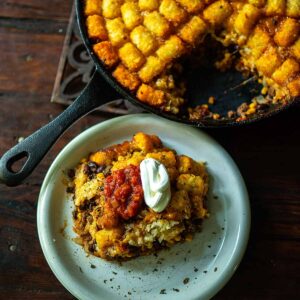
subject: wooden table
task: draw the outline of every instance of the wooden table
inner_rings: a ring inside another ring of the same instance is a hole
[[[249,243],[244,259],[232,279],[214,299],[299,299],[300,289],[300,107],[297,106],[273,118],[248,127],[206,131],[228,150],[240,168],[249,190],[252,213],[252,225]],[[1,0],[0,7],[0,155],[16,143],[19,137],[25,137],[60,113],[65,108],[49,102],[72,2],[57,0],[48,1],[38,0]],[[0,185],[0,299],[74,299],[55,277],[46,263],[38,240],[36,224],[36,207],[40,187],[46,172],[54,158],[67,142],[86,128],[111,116],[97,113],[84,118],[75,125],[63,136],[29,178],[22,185],[12,188]]]

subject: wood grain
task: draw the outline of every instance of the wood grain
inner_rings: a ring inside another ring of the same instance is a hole
[[[299,224],[300,214],[299,196],[300,186],[300,161],[298,155],[300,147],[299,134],[300,122],[299,118],[300,110],[299,106],[273,118],[251,126],[234,130],[226,130],[210,132],[229,152],[237,163],[246,182],[249,191],[252,214],[252,221],[251,232],[248,247],[244,258],[237,272],[223,290],[214,299],[298,299],[300,277],[297,271],[300,267],[300,228]]]
[[[300,292],[300,172],[300,133],[300,109],[299,105],[273,118],[248,127],[206,131],[211,135],[230,153],[238,165],[246,181],[250,196],[252,215],[252,225],[249,243],[245,256],[239,268],[228,284],[213,299],[298,299]],[[61,112],[64,108],[49,102],[71,6],[72,1],[12,0],[2,0],[0,7],[0,155],[16,143],[19,137],[27,136]],[[93,114],[79,121],[61,138],[29,178],[20,187],[10,188],[0,185],[0,299],[73,299],[69,292],[65,290],[52,273],[45,260],[39,244],[36,225],[36,206],[40,187],[46,172],[53,160],[65,144],[87,127],[107,119],[107,115]]]
[[[2,0],[0,3],[0,7],[1,17],[15,18],[40,19],[47,19],[55,21],[59,21],[61,20],[66,21],[71,7],[72,0],[67,0],[63,1],[59,0],[46,1],[36,0]]]

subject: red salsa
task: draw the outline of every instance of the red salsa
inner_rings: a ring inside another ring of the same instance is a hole
[[[117,223],[117,219],[120,218],[127,220],[137,215],[142,205],[143,199],[144,198],[143,193],[142,185],[140,175],[140,169],[136,166],[130,165],[125,168],[120,170],[113,171],[112,174],[105,179],[104,192],[106,200],[105,210],[104,215],[109,216],[110,220],[109,220],[103,216],[106,221],[101,223],[105,227],[113,227]]]

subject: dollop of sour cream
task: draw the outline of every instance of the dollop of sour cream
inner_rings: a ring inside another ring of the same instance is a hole
[[[171,196],[170,179],[167,171],[163,164],[156,160],[151,158],[147,158],[142,161],[140,165],[140,170],[141,176],[142,186],[144,193],[144,198],[147,206],[148,206],[156,212],[162,212],[167,206],[170,200]]]

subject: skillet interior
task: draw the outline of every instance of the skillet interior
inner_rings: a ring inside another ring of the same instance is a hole
[[[207,99],[209,95],[217,97],[220,101],[214,106],[214,110],[219,113],[225,115],[227,111],[234,110],[247,99],[250,101],[255,95],[253,91],[258,90],[259,84],[254,81],[250,81],[246,85],[240,84],[245,81],[240,72],[231,69],[225,72],[219,72],[214,69],[194,69],[185,73],[188,80],[188,90],[189,106],[195,106],[201,104],[198,99]],[[84,9],[83,5],[84,1],[80,0],[76,0],[76,11],[78,24],[81,34],[82,39],[89,54],[92,58],[97,70],[108,83],[124,98],[148,111],[171,120],[191,125],[197,127],[220,127],[239,126],[252,123],[264,119],[268,118],[290,107],[300,100],[300,96],[287,104],[277,104],[264,111],[259,113],[248,119],[238,122],[229,118],[224,118],[216,120],[212,119],[206,119],[194,121],[189,119],[183,114],[176,115],[164,112],[159,109],[155,108],[140,101],[128,91],[122,87],[110,72],[93,52],[92,45],[88,37],[85,22]],[[238,89],[233,87],[239,86]]]

